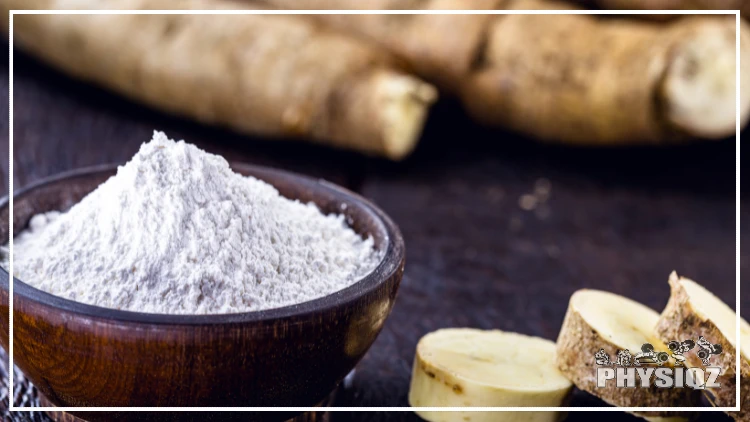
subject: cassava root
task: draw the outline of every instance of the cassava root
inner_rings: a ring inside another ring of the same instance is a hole
[[[568,400],[572,384],[554,367],[555,343],[545,339],[495,330],[486,331],[466,328],[454,328],[435,331],[424,336],[418,343],[415,358],[409,395],[409,404],[415,407],[555,407],[564,405]],[[558,422],[564,417],[564,412],[440,412],[416,410],[421,417],[432,422]]]
[[[207,123],[227,126],[242,132],[276,138],[298,138],[400,160],[413,149],[420,135],[429,106],[436,98],[436,89],[400,70],[390,53],[371,45],[334,32],[301,17],[275,15],[15,15],[13,40],[21,47],[72,75],[95,83],[160,109]],[[195,0],[179,3],[162,0],[121,0],[103,3],[90,0],[0,0],[0,8],[8,9],[168,9],[176,7],[191,9],[248,9],[247,3],[224,0]]]
[[[652,332],[660,315],[650,308],[626,298],[611,293],[594,290],[580,290],[572,295],[557,341],[557,365],[560,371],[580,389],[596,396],[612,405],[622,407],[675,407],[698,406],[700,393],[689,388],[659,388],[653,383],[647,388],[619,388],[613,383],[608,383],[604,388],[597,385],[595,354],[602,351],[613,358],[621,351],[628,351],[634,356],[640,351],[644,344],[651,344],[656,352],[667,352],[667,348]],[[674,411],[665,412],[664,411],[636,413],[643,418],[676,418],[689,419],[692,415],[686,412]]]
[[[720,388],[706,389],[705,394],[711,403],[719,407],[732,407],[736,406],[737,344],[741,344],[740,369],[739,367],[741,412],[727,412],[738,421],[750,421],[750,341],[750,326],[744,319],[740,319],[740,339],[736,339],[736,314],[732,309],[702,286],[692,280],[681,277],[673,272],[669,279],[671,295],[667,305],[660,317],[656,329],[657,335],[664,341],[703,338],[711,344],[721,347],[720,352],[709,357],[711,365],[722,368],[722,373],[719,378]],[[697,353],[689,353],[685,355],[690,366],[702,366],[702,362]]]
[[[735,19],[701,16],[661,24],[624,19],[607,19],[584,15],[415,15],[317,15],[326,23],[384,46],[407,61],[418,74],[460,97],[471,115],[481,122],[506,128],[546,141],[586,145],[648,144],[685,141],[696,138],[718,139],[734,134],[736,125]],[[357,3],[356,9],[573,9],[570,4],[547,0],[484,0],[480,2],[457,0],[367,0]],[[318,9],[346,9],[354,7],[348,0],[264,0],[269,4],[279,7]],[[750,112],[750,70],[744,58],[741,68],[740,123],[745,126]],[[741,48],[745,57],[750,56],[749,30],[743,20],[741,27]]]

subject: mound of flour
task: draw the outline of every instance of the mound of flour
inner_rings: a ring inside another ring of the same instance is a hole
[[[156,131],[151,142],[142,145],[138,153],[113,176],[65,213],[53,212],[33,217],[27,230],[14,239],[14,273],[20,280],[49,293],[77,301],[109,308],[167,314],[211,314],[253,311],[300,303],[336,292],[352,284],[375,267],[382,256],[374,248],[372,239],[363,239],[346,225],[343,216],[322,214],[316,206],[285,199],[268,183],[234,173],[223,158],[205,152],[188,143],[171,141],[162,133]]]

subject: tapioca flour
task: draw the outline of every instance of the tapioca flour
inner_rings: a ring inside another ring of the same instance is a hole
[[[223,158],[205,152],[190,144],[169,140],[163,133],[155,132],[153,140],[142,145],[138,153],[113,176],[65,213],[53,212],[33,217],[27,230],[14,239],[14,273],[20,280],[52,294],[85,303],[116,309],[168,314],[213,314],[255,311],[305,302],[344,289],[375,268],[381,257],[370,238],[364,239],[349,228],[342,215],[324,215],[314,204],[305,204],[282,197],[274,187],[262,181],[234,173]]]

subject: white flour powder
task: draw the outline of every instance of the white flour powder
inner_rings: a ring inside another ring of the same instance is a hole
[[[53,212],[33,217],[29,229],[14,239],[14,272],[19,279],[44,291],[77,301],[110,308],[153,313],[184,314],[209,314],[253,311],[300,303],[333,293],[352,284],[375,267],[381,256],[374,248],[372,239],[364,240],[346,225],[343,216],[322,214],[316,206],[286,199],[267,183],[234,173],[223,158],[205,152],[192,145],[167,139],[163,133],[155,132],[153,140],[143,145],[130,162],[119,168],[117,173],[65,213]]]

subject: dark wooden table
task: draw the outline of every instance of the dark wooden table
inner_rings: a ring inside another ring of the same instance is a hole
[[[376,201],[400,225],[407,243],[407,269],[395,308],[379,339],[359,365],[350,387],[340,389],[335,404],[343,406],[405,406],[415,345],[422,335],[437,328],[458,326],[503,329],[555,339],[571,293],[580,288],[599,288],[630,296],[659,310],[665,305],[669,292],[666,276],[674,269],[703,283],[731,304],[735,299],[735,156],[733,140],[674,148],[580,149],[540,145],[507,133],[478,128],[449,100],[435,108],[417,152],[405,162],[394,163],[300,143],[259,140],[161,114],[62,75],[16,52],[14,95],[14,188],[19,188],[40,178],[77,167],[128,160],[155,128],[232,160],[268,165],[329,179]],[[417,420],[413,414],[407,413],[334,413],[333,420]],[[532,209],[520,199],[548,180],[551,189],[548,201]],[[580,392],[574,396],[574,405],[603,405],[600,401]],[[0,157],[7,152],[7,125],[0,130]],[[749,246],[743,235],[742,268],[747,267]],[[750,211],[741,212],[743,234],[750,223]],[[7,65],[1,66],[0,83],[7,84]],[[750,310],[750,294],[743,294],[743,311]],[[592,415],[573,413],[568,420],[583,420]],[[626,414],[608,414],[607,418],[631,420]],[[0,114],[7,116],[7,101],[0,101]],[[7,161],[0,158],[0,171],[7,176]],[[712,412],[702,420],[724,418]]]

